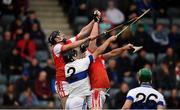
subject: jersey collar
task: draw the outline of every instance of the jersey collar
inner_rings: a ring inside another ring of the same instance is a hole
[[[151,84],[149,83],[142,83],[141,86],[142,87],[152,88]]]

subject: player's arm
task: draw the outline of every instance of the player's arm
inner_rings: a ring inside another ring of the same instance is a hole
[[[130,109],[133,102],[130,100],[126,99],[126,100],[122,108],[122,110],[126,109]]]
[[[158,105],[157,108],[157,110],[164,110],[166,108],[164,106],[160,105]]]
[[[63,46],[61,50],[63,52],[77,47],[83,43],[91,39],[90,38],[90,37],[83,39],[72,43],[63,45]]]
[[[91,32],[90,36],[94,38],[98,35],[98,23],[96,23],[98,22],[94,23],[93,28]],[[94,52],[96,49],[97,48],[96,43],[96,39],[92,40],[89,42],[89,44],[88,49],[92,51],[90,52]]]
[[[96,22],[94,18],[90,23],[83,28],[82,28],[80,32],[77,36],[78,36],[77,39],[78,40],[83,39],[85,37],[89,36],[90,33],[92,29],[95,22]],[[94,10],[94,15],[95,17],[95,13],[100,20],[101,13],[97,10],[95,12]]]
[[[115,41],[117,37],[116,36],[112,36],[106,40],[100,47],[98,47],[92,55],[94,59],[99,55],[102,54],[109,45],[111,42]]]
[[[126,98],[126,100],[122,108],[123,109],[130,109],[132,105],[136,95],[136,92],[132,90],[130,90],[127,95]]]
[[[161,95],[160,94],[160,99],[157,105],[157,110],[164,110],[166,108],[166,104],[163,96]]]
[[[90,33],[92,29],[93,25],[95,22],[93,19],[89,24],[82,28],[80,32],[77,36],[78,36],[77,40],[79,40],[83,39],[83,38],[88,36]]]
[[[134,46],[132,44],[128,44],[120,48],[114,49],[111,51],[107,53],[103,54],[103,58],[106,59],[110,59],[108,58],[114,57],[120,55],[126,50],[128,50],[132,48]]]

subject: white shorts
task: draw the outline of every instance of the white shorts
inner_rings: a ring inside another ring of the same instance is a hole
[[[56,81],[55,84],[55,88],[57,95],[58,93],[59,98],[63,98],[69,95],[69,83],[65,81]]]
[[[77,97],[79,96],[75,97],[68,97],[67,101],[66,102],[65,109],[68,110],[87,110],[87,104],[86,99],[85,99],[81,97]]]
[[[106,99],[106,94],[108,94],[101,90],[93,90],[90,92],[92,92],[91,96],[88,96],[87,99],[88,108],[91,108],[94,109],[92,108],[97,109],[102,109]]]

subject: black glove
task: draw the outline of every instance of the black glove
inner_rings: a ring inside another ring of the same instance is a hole
[[[99,19],[97,12],[96,14],[94,10],[93,15],[93,19],[94,21],[100,23],[98,22],[102,21],[102,20],[101,16]]]

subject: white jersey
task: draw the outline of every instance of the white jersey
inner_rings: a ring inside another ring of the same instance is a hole
[[[90,88],[90,83],[88,75],[88,69],[91,62],[93,62],[93,56],[91,55],[88,56],[82,59],[75,60],[74,62],[68,63],[65,65],[65,73],[66,79],[69,84],[69,97],[82,96],[84,96],[91,95]]]
[[[149,85],[146,85],[144,84],[139,87],[133,89],[129,91],[126,98],[128,99],[126,100],[131,100],[133,103],[131,107],[131,109],[156,109],[157,107],[157,105],[161,105],[165,107],[166,103],[165,105],[165,101],[163,95],[154,89]]]

